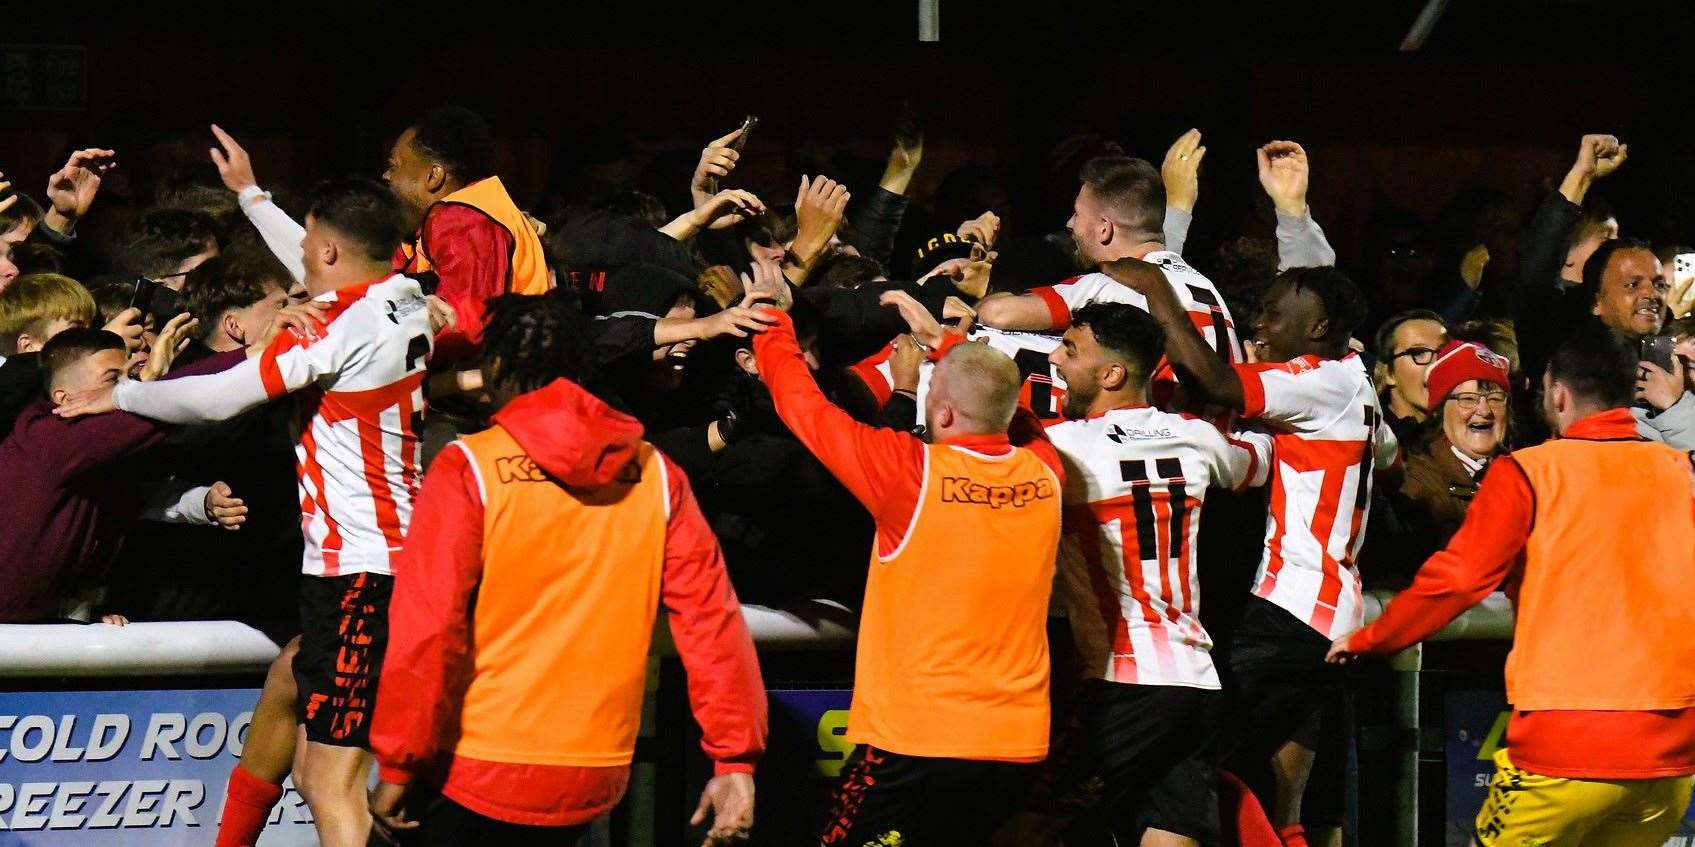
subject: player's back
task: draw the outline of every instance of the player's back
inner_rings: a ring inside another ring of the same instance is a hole
[[[261,372],[268,386],[293,385],[288,373],[304,367],[317,375],[302,393],[301,433],[296,452],[306,550],[303,571],[309,575],[332,576],[361,572],[393,574],[391,559],[399,552],[421,478],[419,434],[424,407],[422,381],[433,340],[424,296],[417,282],[399,274],[382,280],[337,291],[322,336],[274,345],[266,351]]]
[[[1228,441],[1209,421],[1144,406],[1121,408],[1047,427],[1047,434],[1065,462],[1065,524],[1059,560],[1069,616],[1086,672],[1097,678],[1128,683],[1218,688],[1219,683],[1209,652],[1212,642],[1199,621],[1200,587],[1194,562],[1202,508],[1209,486],[1232,488],[1263,481],[1270,441],[1256,436],[1253,444]]]

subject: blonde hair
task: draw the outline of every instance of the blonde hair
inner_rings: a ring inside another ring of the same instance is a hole
[[[15,355],[20,336],[29,335],[44,343],[47,339],[41,337],[49,325],[58,320],[80,320],[85,326],[94,323],[97,310],[93,297],[80,283],[69,277],[54,273],[36,273],[20,277],[0,292],[0,355]]]
[[[942,358],[932,376],[931,393],[940,393],[952,404],[956,412],[970,422],[969,431],[981,434],[1005,433],[1015,413],[1022,381],[1017,367],[1010,357],[986,344],[964,343],[955,346]]]

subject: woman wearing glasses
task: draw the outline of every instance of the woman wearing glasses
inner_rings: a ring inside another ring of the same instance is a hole
[[[1405,479],[1396,499],[1396,511],[1407,529],[1406,538],[1417,561],[1443,547],[1460,526],[1477,488],[1477,480],[1487,460],[1504,451],[1510,416],[1510,366],[1508,360],[1478,342],[1449,341],[1434,356],[1425,375],[1430,415],[1408,453]]]

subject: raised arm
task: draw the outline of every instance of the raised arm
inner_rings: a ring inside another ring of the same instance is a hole
[[[258,186],[248,152],[226,132],[214,124],[211,129],[220,146],[208,150],[225,186],[237,194],[238,204],[246,216],[259,232],[269,249],[284,265],[296,281],[304,280],[303,250],[301,243],[305,229],[272,202],[271,195]]]
[[[1112,279],[1145,296],[1148,310],[1164,331],[1166,356],[1178,374],[1180,383],[1206,402],[1240,412],[1245,408],[1243,383],[1234,368],[1210,345],[1194,324],[1159,267],[1133,258],[1125,258],[1101,265],[1102,271]]]
[[[1198,172],[1207,149],[1200,144],[1202,135],[1198,129],[1190,129],[1176,140],[1167,151],[1161,168],[1162,180],[1166,193],[1166,205],[1163,232],[1164,245],[1167,250],[1181,254],[1192,219],[1193,213],[1198,197]]]
[[[760,377],[768,386],[779,418],[873,515],[880,518],[902,509],[899,498],[889,496],[892,490],[916,489],[923,463],[923,443],[910,435],[859,423],[825,397],[805,362],[789,317],[779,314],[777,325],[755,338],[754,349]],[[915,502],[904,504],[907,518]]]
[[[1274,141],[1256,150],[1256,157],[1261,185],[1273,202],[1277,220],[1276,233],[1279,251],[1279,270],[1295,267],[1334,266],[1336,257],[1322,230],[1310,215],[1307,197],[1310,180],[1310,165],[1303,147],[1292,141]]]

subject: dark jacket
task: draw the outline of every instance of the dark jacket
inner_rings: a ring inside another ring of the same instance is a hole
[[[737,395],[727,401],[737,418],[738,433],[723,450],[713,454],[707,446],[704,425],[657,434],[651,440],[688,474],[708,522],[719,539],[738,595],[746,602],[774,604],[797,599],[834,599],[855,608],[862,600],[874,524],[865,509],[777,418],[767,389],[755,379],[739,374],[730,389]]]
[[[262,405],[224,422],[177,428],[135,465],[139,473],[158,481],[171,477],[199,486],[224,481],[249,509],[245,522],[237,532],[211,526],[140,521],[129,531],[113,571],[107,606],[135,620],[233,619],[251,624],[281,644],[299,630],[297,596],[303,543],[295,466],[295,403],[286,400]],[[197,343],[178,357],[179,367],[189,367],[218,355]]]
[[[851,204],[849,217],[851,225],[849,232],[853,245],[863,257],[877,261],[892,273],[897,272],[889,266],[897,235],[910,199],[877,186],[863,201]]]
[[[4,438],[23,411],[42,396],[43,386],[38,353],[22,353],[9,356],[0,367],[0,439]]]

